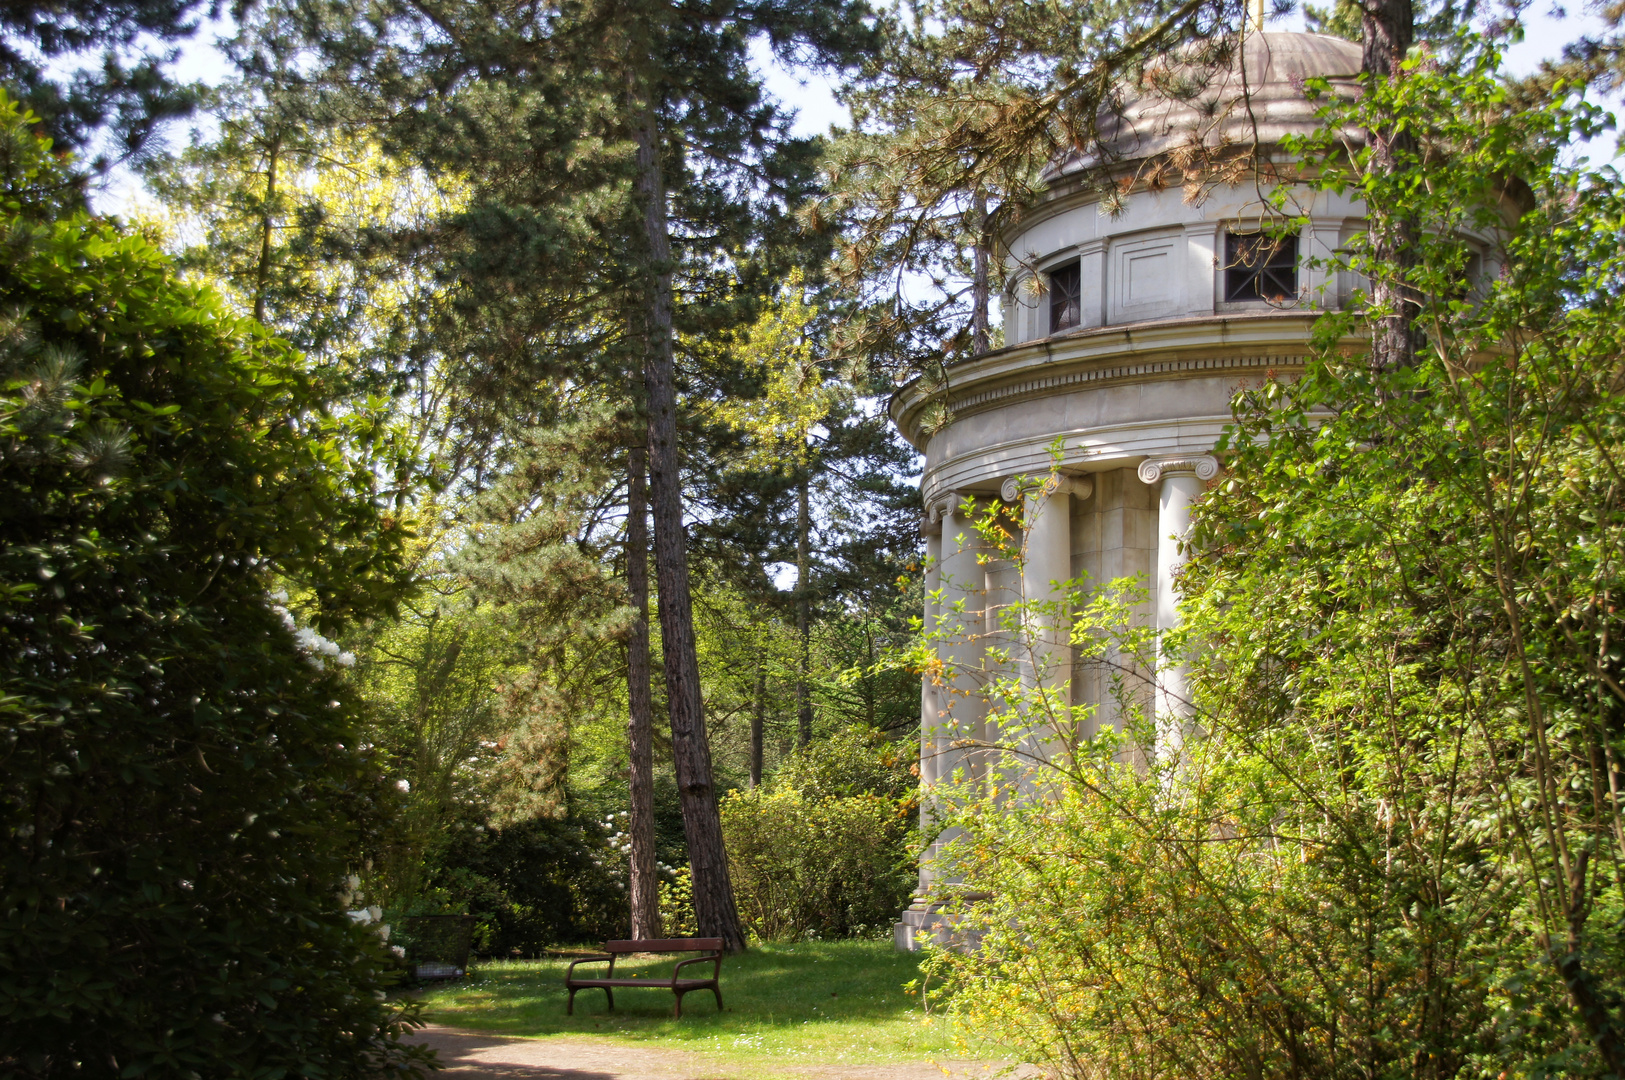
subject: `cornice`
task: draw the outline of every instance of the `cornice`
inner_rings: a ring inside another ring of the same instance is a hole
[[[1150,321],[1078,331],[1008,347],[950,366],[946,390],[926,391],[917,379],[896,391],[889,406],[899,430],[917,449],[924,450],[927,437],[919,428],[921,415],[932,405],[945,400],[955,419],[1031,397],[1048,396],[1094,386],[1169,380],[1245,370],[1296,370],[1308,355],[1310,330],[1320,311],[1295,311],[1254,314],[1231,314]]]

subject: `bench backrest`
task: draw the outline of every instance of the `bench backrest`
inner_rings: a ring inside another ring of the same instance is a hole
[[[722,951],[723,939],[717,938],[693,938],[686,939],[613,940],[604,942],[604,952],[611,954],[693,952],[708,951]]]

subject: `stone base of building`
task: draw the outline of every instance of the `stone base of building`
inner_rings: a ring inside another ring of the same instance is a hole
[[[949,904],[926,897],[915,897],[911,906],[902,913],[898,922],[894,924],[894,945],[900,951],[920,951],[926,944],[973,950],[979,944],[980,934],[973,930],[961,930],[953,916],[944,912]],[[956,899],[973,903],[990,895],[988,893],[966,893]]]
[[[900,915],[900,919],[894,926],[894,942],[897,949],[903,951],[919,951],[925,942],[944,944],[947,927],[937,914],[942,906],[917,897],[914,903]]]

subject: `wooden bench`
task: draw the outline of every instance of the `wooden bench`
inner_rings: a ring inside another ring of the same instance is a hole
[[[723,941],[719,938],[615,940],[604,942],[603,954],[580,958],[570,964],[566,977],[566,986],[569,991],[568,1015],[573,1015],[574,994],[580,989],[601,988],[605,990],[610,1011],[614,1008],[613,988],[668,988],[677,996],[673,1015],[680,1018],[683,995],[692,990],[710,989],[715,996],[719,1012],[723,1009],[719,983]],[[641,953],[680,953],[699,952],[706,955],[679,961],[675,966],[669,981],[653,978],[615,978],[614,971],[616,960],[625,955]],[[606,962],[610,965],[603,978],[576,979],[574,969],[581,964]],[[713,972],[711,978],[680,978],[680,972],[688,965],[713,963]]]

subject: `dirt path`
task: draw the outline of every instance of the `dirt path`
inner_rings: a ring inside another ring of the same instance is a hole
[[[433,1025],[417,1033],[416,1040],[436,1049],[447,1071],[438,1075],[459,1080],[749,1080],[766,1075],[759,1066],[724,1063],[697,1052],[638,1046],[589,1038],[553,1037],[542,1039],[510,1038]],[[987,1080],[999,1074],[1000,1066],[981,1062],[947,1061],[867,1066],[772,1066],[770,1075],[809,1080]],[[1017,1076],[1037,1077],[1035,1072],[1017,1072]]]

